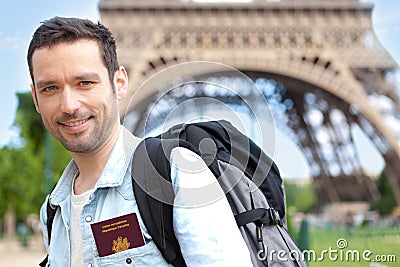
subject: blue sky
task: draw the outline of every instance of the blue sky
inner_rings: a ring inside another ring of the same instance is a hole
[[[10,1],[3,1],[0,10],[0,71],[1,75],[0,86],[0,107],[1,111],[0,124],[0,146],[9,141],[11,136],[16,133],[12,129],[12,125],[14,121],[17,104],[16,92],[28,91],[31,83],[28,68],[26,61],[26,53],[32,34],[39,25],[43,21],[54,16],[74,16],[91,19],[96,21],[100,19],[97,9],[98,0],[71,0],[67,1],[55,0],[12,0]]]
[[[100,19],[97,7],[98,0],[71,0],[67,1],[55,0],[13,0],[11,1],[3,1],[0,11],[0,91],[1,95],[0,100],[0,106],[2,115],[0,117],[0,146],[8,142],[16,132],[12,129],[17,103],[15,93],[29,90],[30,81],[28,69],[26,62],[26,53],[28,44],[35,29],[39,26],[41,21],[56,16],[70,16],[88,18],[96,21]],[[381,42],[398,63],[400,61],[400,6],[397,0],[373,0],[364,2],[375,3],[375,8],[373,14],[373,20],[374,28]]]

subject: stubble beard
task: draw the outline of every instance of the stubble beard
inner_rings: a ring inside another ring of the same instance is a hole
[[[69,139],[65,136],[59,131],[58,131],[52,135],[69,151],[75,153],[90,153],[95,151],[101,146],[105,143],[112,133],[116,123],[118,123],[118,107],[117,102],[112,95],[110,104],[109,109],[103,109],[103,118],[102,123],[97,119],[99,118],[98,114],[90,114],[92,122],[96,126],[92,129],[88,129],[92,132],[88,136],[84,137],[80,136],[86,134],[85,132],[73,135],[69,135]],[[72,115],[67,115],[71,118],[76,118],[87,117],[87,115],[79,114],[74,114]]]

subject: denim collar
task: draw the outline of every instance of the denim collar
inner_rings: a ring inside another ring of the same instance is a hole
[[[93,190],[95,191],[100,188],[113,187],[117,187],[121,185],[124,179],[126,172],[131,169],[128,168],[132,158],[135,149],[141,138],[136,137],[130,132],[125,127],[121,126],[121,130],[118,138],[102,172]],[[50,195],[50,203],[55,206],[59,206],[62,201],[66,200],[70,196],[74,177],[78,170],[78,168],[74,160],[71,160],[67,166],[54,189]]]

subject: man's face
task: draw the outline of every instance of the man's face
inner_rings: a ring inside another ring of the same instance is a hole
[[[43,47],[36,50],[32,55],[33,76],[36,84],[31,88],[37,111],[40,112],[44,125],[52,135],[64,145],[66,149],[72,152],[85,153],[96,151],[112,139],[112,135],[118,133],[119,122],[117,97],[122,98],[127,85],[126,71],[122,69],[118,70],[114,77],[114,90],[109,78],[108,71],[101,59],[99,48],[96,41],[83,39],[70,43],[63,43],[50,47]]]

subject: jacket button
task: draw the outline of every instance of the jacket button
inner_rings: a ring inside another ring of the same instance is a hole
[[[132,263],[132,259],[131,258],[127,258],[126,261],[127,264],[131,264]]]
[[[92,221],[92,217],[91,216],[87,216],[85,219],[86,222],[91,222]]]

